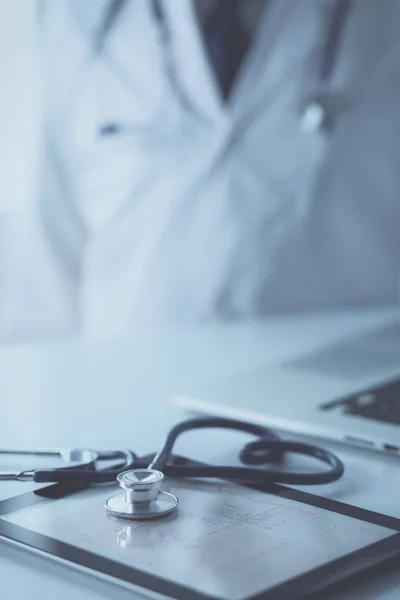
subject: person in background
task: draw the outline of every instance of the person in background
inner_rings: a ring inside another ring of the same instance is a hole
[[[37,162],[37,185],[30,188],[31,201],[8,217],[5,228],[0,306],[1,329],[6,338],[77,334],[91,337],[127,334],[138,325],[266,318],[270,314],[348,307],[372,307],[398,303],[400,263],[400,2],[394,0],[241,0],[52,0],[38,2],[35,22],[41,79],[40,143],[30,157]]]

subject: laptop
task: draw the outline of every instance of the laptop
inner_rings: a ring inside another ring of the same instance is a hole
[[[274,365],[269,365],[181,393],[175,397],[175,402],[181,407],[198,413],[238,419],[260,424],[280,430],[379,451],[400,456],[400,320],[394,320],[372,330],[356,334],[314,352],[289,361]]]

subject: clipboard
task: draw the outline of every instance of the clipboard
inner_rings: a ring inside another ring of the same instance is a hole
[[[100,577],[156,598],[174,598],[182,600],[301,600],[322,592],[350,578],[355,578],[391,561],[398,565],[400,558],[400,520],[280,485],[252,486],[217,480],[210,481],[168,480],[165,485],[180,497],[180,507],[176,515],[143,523],[124,521],[106,516],[102,509],[105,499],[115,491],[110,486],[88,487],[77,485],[56,484],[0,502],[0,539],[14,543]],[[195,463],[182,457],[174,457],[176,463]]]

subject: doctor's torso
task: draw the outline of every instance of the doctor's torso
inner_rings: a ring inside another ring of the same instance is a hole
[[[108,3],[104,0],[85,2],[59,0],[49,3],[42,21],[47,131],[39,212],[42,222],[35,235],[45,237],[46,252],[55,254],[40,276],[50,292],[58,286],[59,269],[65,269],[66,297],[56,293],[53,301],[73,305],[73,322],[86,331],[121,332],[144,322],[199,321],[215,318],[254,318],[281,311],[317,309],[346,305],[373,305],[397,302],[400,267],[400,4],[397,0],[354,0],[340,33],[328,80],[321,82],[318,75],[335,0],[269,0],[252,37],[251,45],[227,102],[222,99],[205,47],[194,3],[187,0],[163,1],[163,24],[156,20],[150,0],[127,0],[98,52],[92,45]],[[304,127],[301,117],[308,99],[321,92],[331,98],[329,127]]]

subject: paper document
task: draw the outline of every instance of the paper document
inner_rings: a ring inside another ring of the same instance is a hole
[[[115,487],[93,488],[60,500],[50,500],[3,517],[11,522],[118,562],[152,574],[212,597],[236,600],[254,595],[367,545],[393,535],[392,530],[288,499],[225,482],[182,481],[168,481],[164,487],[179,497],[180,503],[177,513],[161,520],[144,522],[124,521],[104,515],[104,501],[119,490]]]

